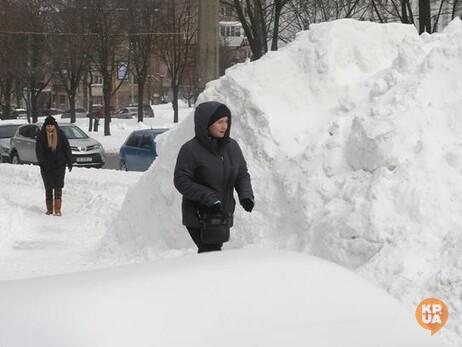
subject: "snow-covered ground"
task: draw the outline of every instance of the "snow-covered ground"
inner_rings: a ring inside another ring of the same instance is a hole
[[[216,100],[226,103],[234,115],[231,135],[239,141],[247,159],[257,199],[255,210],[250,216],[238,208],[231,240],[223,253],[178,259],[175,267],[162,267],[160,258],[184,256],[193,252],[193,245],[181,223],[180,196],[171,183],[178,148],[193,135],[193,118],[189,117],[159,138],[159,157],[145,174],[128,174],[102,170],[77,170],[68,175],[64,195],[64,216],[60,219],[42,215],[43,193],[37,168],[0,164],[0,245],[1,257],[0,280],[68,272],[132,262],[155,260],[152,265],[166,277],[166,286],[159,294],[162,305],[176,305],[171,296],[161,296],[169,290],[181,297],[171,277],[190,271],[200,262],[223,269],[218,278],[237,270],[225,262],[242,257],[249,265],[257,260],[229,249],[246,248],[283,249],[319,256],[350,269],[399,299],[409,314],[413,313],[418,303],[428,297],[438,297],[449,305],[449,322],[440,332],[451,347],[462,346],[462,120],[460,116],[462,88],[462,22],[456,18],[442,34],[419,36],[412,25],[392,24],[384,25],[345,20],[315,25],[279,52],[271,52],[256,62],[241,64],[228,70],[225,76],[209,84],[199,101]],[[62,302],[72,311],[71,294],[81,295],[80,287],[73,292],[71,286],[81,279],[86,282],[102,276],[101,288],[112,285],[107,305],[115,298],[123,301],[125,292],[116,292],[119,281],[137,293],[150,284],[122,280],[124,273],[140,271],[141,277],[149,275],[140,268],[130,267],[123,270],[78,275],[33,281],[10,281],[0,284],[0,290],[9,294],[18,290],[11,302],[21,302],[27,295],[28,288],[63,288]],[[114,139],[121,138],[138,126],[135,122],[128,126],[122,121],[113,124]],[[147,317],[152,312],[130,311],[130,301],[124,308],[129,316]],[[292,274],[304,287],[305,271],[300,268]],[[45,311],[51,299],[44,294],[38,302]],[[122,142],[109,140],[104,144],[109,150],[117,148]],[[89,298],[84,292],[80,303],[90,303],[103,297]],[[114,317],[114,331],[123,330],[124,325]],[[48,321],[51,328],[65,327],[58,320]],[[257,278],[265,278],[266,270],[252,273]],[[22,315],[11,306],[5,314]],[[26,327],[31,327],[40,321],[33,316]],[[73,337],[72,322],[65,321],[69,333]],[[293,292],[281,290],[278,297]],[[237,300],[232,290],[225,294]],[[237,276],[233,282],[237,287],[241,281]],[[84,305],[79,315],[86,318]],[[138,295],[127,295],[136,302]]]
[[[102,238],[111,226],[111,222],[119,212],[128,188],[139,180],[140,173],[124,172],[109,170],[74,168],[71,173],[67,173],[63,193],[63,214],[60,218],[45,215],[45,194],[38,166],[22,165],[0,164],[0,280],[4,280],[56,274],[92,269],[96,267],[114,264],[111,260],[105,265],[98,260],[98,250]]]
[[[38,167],[27,165],[18,166],[0,163],[0,280],[57,274],[92,269],[121,263],[116,256],[112,258],[99,259],[101,239],[111,227],[112,221],[119,212],[128,187],[136,182],[142,174],[136,173],[126,173],[103,170],[76,168],[70,173],[66,174],[65,188],[63,192],[63,216],[59,220],[44,215],[44,190]],[[102,143],[107,152],[117,152],[128,136],[133,130],[154,127],[173,129],[176,125],[173,121],[173,112],[171,104],[152,105],[155,115],[154,119],[148,118],[141,124],[135,119],[114,119],[111,123],[112,136],[104,136],[104,122],[101,120],[99,132],[87,133]],[[179,121],[182,121],[191,111],[185,104],[180,103]],[[76,124],[86,131],[88,127],[88,119],[77,119]],[[0,121],[0,124],[14,123],[19,124],[25,123],[24,119]],[[57,121],[65,123],[70,121],[56,116]]]
[[[132,346],[205,347],[230,346],[257,347],[287,346],[340,347],[441,347],[439,336],[432,336],[417,325],[414,316],[388,295],[351,272],[321,259],[291,252],[247,250],[239,250],[220,253],[189,256],[99,271],[29,280],[0,283],[0,346],[17,347],[123,347]]]

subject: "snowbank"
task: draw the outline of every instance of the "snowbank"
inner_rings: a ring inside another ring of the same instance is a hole
[[[412,314],[403,310],[400,304],[383,291],[369,284],[358,276],[334,264],[315,258],[295,253],[267,251],[240,251],[192,256],[106,270],[32,280],[0,282],[0,345],[12,347],[34,346],[47,347],[187,346],[193,347],[222,346],[267,346],[365,347],[382,346],[405,347],[441,347],[440,339],[419,328]]]
[[[300,251],[326,258],[352,269],[384,288],[414,310],[417,303],[429,296],[439,297],[449,305],[450,317],[448,325],[442,332],[454,346],[462,343],[462,176],[462,78],[462,22],[456,18],[442,34],[419,36],[413,25],[381,24],[344,20],[314,25],[281,51],[269,53],[257,62],[241,64],[228,70],[225,76],[209,84],[199,101],[216,100],[226,103],[234,114],[232,136],[238,140],[248,161],[257,199],[255,211],[250,215],[238,210],[232,240],[226,247],[237,248],[254,245]],[[115,220],[115,228],[107,235],[104,247],[107,252],[128,257],[156,258],[166,250],[192,246],[180,219],[180,196],[173,187],[172,178],[176,156],[181,144],[193,136],[192,116],[164,136],[159,151],[161,156],[127,195],[122,212]]]

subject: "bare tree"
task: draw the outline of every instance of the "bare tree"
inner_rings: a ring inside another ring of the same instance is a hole
[[[163,2],[162,13],[163,20],[161,26],[164,33],[157,41],[156,51],[162,61],[165,65],[170,78],[173,97],[174,123],[178,122],[178,101],[180,85],[183,82],[185,70],[193,68],[193,41],[196,37],[197,31],[197,17],[196,8],[192,0],[172,0]]]
[[[128,73],[128,66],[125,71],[125,76],[122,76],[118,85],[115,85],[114,79],[119,71],[119,64],[122,62],[128,64],[128,39],[126,33],[128,11],[125,1],[107,0],[84,0],[84,7],[89,23],[90,30],[93,34],[94,46],[92,57],[92,62],[97,71],[101,74],[103,81],[104,119],[104,134],[109,137],[110,133],[111,110],[112,108],[111,101],[113,96],[121,86]]]
[[[131,58],[131,70],[136,78],[138,89],[138,122],[143,122],[143,117],[144,91],[150,68],[153,55],[153,41],[154,37],[151,33],[158,27],[158,17],[160,10],[160,5],[158,0],[131,0],[129,7],[129,14],[130,19],[129,34]]]
[[[92,44],[92,40],[88,40],[88,24],[85,19],[84,12],[80,1],[71,1],[55,0],[56,3],[54,7],[56,11],[50,21],[53,32],[58,33],[63,35],[54,35],[49,38],[50,55],[56,75],[65,89],[69,101],[71,117],[70,122],[75,123],[76,119],[75,112],[77,91],[82,81],[84,75],[89,65],[89,55]]]
[[[49,61],[46,36],[41,34],[47,30],[46,24],[50,11],[49,3],[45,0],[18,0],[19,8],[23,17],[29,19],[22,22],[22,30],[28,33],[23,38],[25,60],[22,69],[22,80],[26,95],[24,95],[26,101],[28,105],[28,121],[31,116],[33,124],[37,122],[39,113],[39,104],[38,106],[39,97],[52,78],[52,72],[51,65]]]
[[[15,85],[18,81],[18,76],[23,60],[23,55],[20,54],[22,42],[18,40],[17,36],[8,32],[17,32],[20,28],[20,12],[14,0],[4,0],[0,12],[0,30],[4,32],[0,36],[0,102],[2,106],[2,118],[9,118],[11,110],[11,103],[15,90]]]
[[[286,12],[284,15],[284,24],[281,30],[284,34],[280,38],[284,41],[292,40],[296,32],[302,30],[308,30],[311,24],[344,18],[355,18],[361,20],[371,20],[371,17],[374,12],[374,8],[378,11],[380,5],[377,3],[381,0],[292,0],[288,3]],[[377,12],[379,17],[377,20],[381,22],[384,21],[381,15],[382,11]],[[388,0],[383,1],[387,2]]]
[[[240,21],[252,52],[252,60],[257,60],[269,51],[268,45],[271,41],[271,50],[278,50],[279,36],[281,28],[281,21],[284,9],[289,4],[290,0],[221,0],[222,4],[232,7],[236,12],[238,20]]]

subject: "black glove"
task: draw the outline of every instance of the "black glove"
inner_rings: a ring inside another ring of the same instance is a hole
[[[71,172],[73,167],[71,163],[69,166],[68,164],[68,168],[69,172]]]
[[[218,200],[211,205],[207,206],[208,212],[212,213],[216,213],[223,212],[223,206],[221,202],[221,201]]]
[[[245,209],[244,210],[250,213],[253,209],[255,204],[253,199],[249,198],[243,198],[245,199],[241,199],[240,202],[241,206]]]

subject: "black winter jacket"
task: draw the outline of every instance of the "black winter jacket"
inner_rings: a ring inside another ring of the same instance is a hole
[[[43,126],[36,139],[36,155],[41,171],[41,173],[46,189],[57,188],[62,188],[64,185],[64,175],[66,166],[71,167],[73,162],[71,149],[67,138],[62,130],[58,126],[57,129],[58,137],[56,151],[54,152],[47,146],[47,138],[45,126]]]
[[[216,102],[205,102],[197,106],[194,117],[195,125],[195,137],[184,144],[181,148],[178,156],[174,174],[174,185],[183,196],[182,206],[183,224],[189,227],[200,227],[196,211],[204,210],[218,200],[222,202],[224,210],[229,216],[232,225],[235,203],[233,192],[235,188],[240,199],[254,198],[251,182],[246,163],[238,143],[229,137],[231,125],[231,114],[229,109],[223,104]],[[211,139],[208,134],[208,120],[217,112],[227,115],[229,119],[228,128],[223,139]]]

